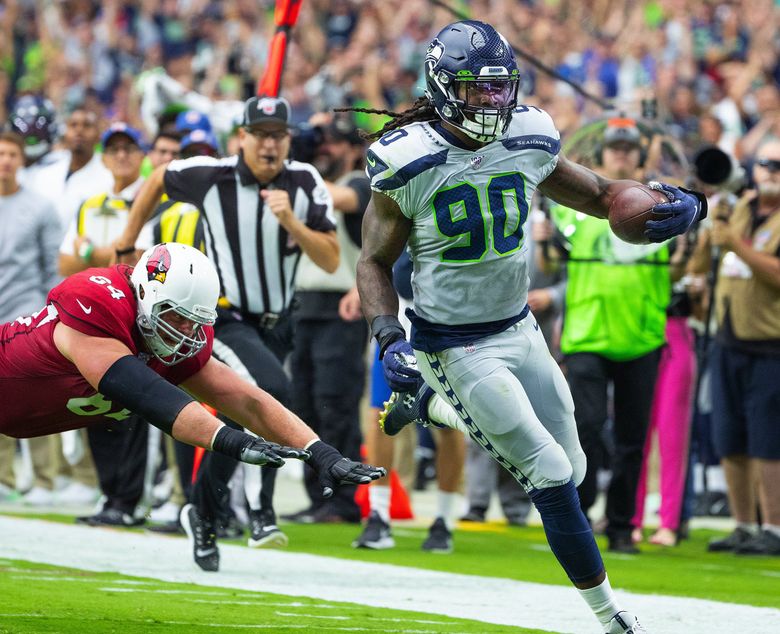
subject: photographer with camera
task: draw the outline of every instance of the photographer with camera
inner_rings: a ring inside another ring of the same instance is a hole
[[[777,403],[780,399],[780,383],[776,380],[780,369],[780,141],[772,140],[762,145],[757,152],[753,169],[755,189],[746,191],[738,200],[729,214],[715,215],[709,237],[701,242],[697,251],[698,272],[705,272],[712,246],[718,263],[714,300],[718,327],[710,358],[714,447],[720,456],[726,479],[731,512],[737,523],[735,530],[726,538],[709,542],[710,552],[727,551],[743,554],[780,556],[780,450],[780,428],[777,424]],[[761,510],[762,526],[757,525],[756,506]]]

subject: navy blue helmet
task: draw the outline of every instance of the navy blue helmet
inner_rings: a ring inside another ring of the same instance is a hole
[[[55,109],[50,100],[38,96],[26,95],[19,98],[15,103],[9,116],[9,122],[12,130],[21,135],[24,140],[24,153],[28,162],[35,161],[50,150],[55,136]]]
[[[481,142],[493,141],[507,130],[513,111],[516,107],[520,73],[512,50],[505,38],[489,25],[482,22],[469,20],[453,23],[444,28],[429,45],[425,59],[426,91],[440,117],[458,128],[470,137]]]

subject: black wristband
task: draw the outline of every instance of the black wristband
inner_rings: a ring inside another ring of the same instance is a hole
[[[330,445],[320,440],[318,440],[311,445],[306,449],[311,453],[311,457],[307,461],[318,473],[329,468],[344,457],[339,451]]]
[[[699,201],[700,205],[700,210],[696,220],[700,221],[707,217],[708,211],[708,202],[706,197],[703,193],[693,190],[691,190],[681,187],[679,189],[684,192],[695,197]]]
[[[178,387],[165,380],[136,357],[128,355],[120,358],[109,367],[99,382],[98,391],[106,397],[118,403],[135,413],[140,415],[150,423],[171,435],[173,423],[182,409],[195,399]]]
[[[134,245],[132,246],[121,249],[115,249],[115,253],[117,257],[120,257],[134,253],[136,249]]]
[[[254,441],[253,437],[242,431],[232,429],[226,425],[219,429],[212,442],[212,451],[226,455],[236,460],[240,460],[242,451]]]
[[[407,337],[404,329],[397,317],[392,315],[379,315],[372,320],[371,325],[371,333],[376,339],[379,345],[379,359],[383,358],[386,348],[392,343],[399,340],[403,340]]]

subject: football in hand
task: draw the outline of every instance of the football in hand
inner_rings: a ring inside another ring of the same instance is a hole
[[[653,207],[660,203],[666,203],[670,200],[663,192],[652,189],[644,185],[635,185],[622,190],[617,194],[610,205],[608,218],[611,230],[621,239],[632,244],[648,244],[648,240],[644,234],[646,228],[645,223],[649,220],[662,219],[653,217]]]

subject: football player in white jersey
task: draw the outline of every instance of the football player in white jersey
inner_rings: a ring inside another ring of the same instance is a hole
[[[645,632],[633,615],[623,610],[611,589],[592,531],[579,503],[576,487],[585,473],[586,461],[578,440],[571,395],[527,305],[528,277],[524,254],[524,224],[535,189],[562,204],[604,219],[616,194],[637,182],[608,180],[560,156],[560,137],[549,115],[540,109],[517,105],[519,70],[508,42],[489,25],[473,20],[447,25],[430,44],[425,60],[426,94],[404,113],[394,113],[366,154],[373,195],[363,220],[363,249],[356,276],[363,310],[380,347],[386,379],[395,392],[417,392],[416,398],[399,398],[385,421],[385,428],[415,419],[445,422],[468,429],[468,433],[526,488],[541,516],[551,549],[608,634]],[[706,214],[706,204],[698,194],[663,185],[670,202],[654,207],[663,219],[647,222],[647,237],[660,242],[684,231]],[[391,267],[406,244],[414,263],[411,342],[397,319],[397,297],[391,282]]]

